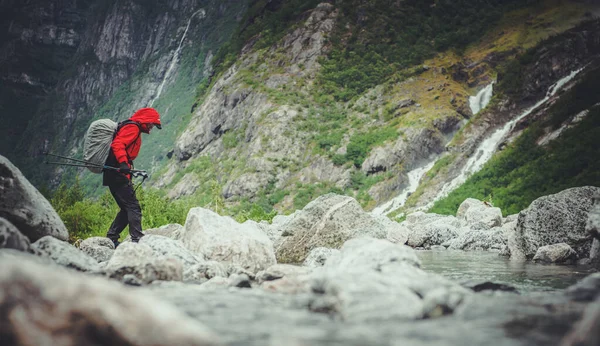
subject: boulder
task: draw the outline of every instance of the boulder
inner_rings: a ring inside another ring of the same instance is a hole
[[[571,299],[575,301],[584,302],[591,302],[600,297],[600,273],[594,273],[587,276],[583,279],[575,284],[570,286],[565,290],[565,294]]]
[[[329,259],[323,267],[315,269],[311,277],[311,289],[316,294],[314,306],[321,310],[327,310],[337,315],[346,321],[357,322],[376,322],[382,320],[408,320],[433,317],[452,312],[470,292],[466,289],[440,276],[422,271],[419,267],[420,262],[414,250],[404,245],[393,244],[385,240],[369,238],[358,238],[347,241],[341,249],[340,254]]]
[[[109,260],[112,256],[114,252],[114,246],[113,242],[109,239],[105,237],[91,237],[82,241],[79,246],[80,250],[96,260],[98,262],[105,262]]]
[[[179,345],[193,346],[200,345],[220,345],[218,338],[213,332],[199,322],[195,321],[167,303],[163,303],[148,292],[128,288],[100,277],[93,277],[70,271],[54,266],[46,266],[31,260],[3,258],[0,274],[0,334],[4,345],[51,345],[64,346],[87,345],[134,345],[138,346]]]
[[[66,242],[60,240],[51,236],[45,236],[31,245],[32,250],[39,256],[50,258],[51,260],[60,265],[82,271],[90,271],[94,272],[99,271],[98,261]]]
[[[135,276],[144,284],[148,284],[156,280],[171,281],[182,281],[183,277],[183,265],[179,260],[172,258],[158,257],[150,247],[144,244],[128,242],[118,246],[113,255],[104,268],[104,272],[110,277],[122,281],[126,275],[130,274]]]
[[[414,247],[422,247],[427,249],[435,245],[440,245],[459,236],[459,229],[442,221],[438,221],[423,225],[417,225],[413,226],[408,238],[407,245]]]
[[[64,241],[68,240],[68,231],[63,222],[46,199],[22,174],[9,160],[0,155],[0,217],[4,218],[14,225],[16,228],[32,242],[36,241],[41,238],[48,235]]]
[[[339,250],[322,247],[319,247],[312,249],[303,263],[303,266],[314,268],[322,266],[326,263],[327,259],[334,255],[339,253]]]
[[[278,260],[285,263],[302,263],[307,257],[311,250],[320,247],[339,249],[346,240],[363,236],[368,236],[381,239],[385,238],[391,229],[398,228],[399,224],[383,216],[373,215],[364,211],[357,201],[351,197],[334,194],[327,194],[311,202],[303,209],[297,212],[284,223],[278,225],[282,237],[276,245],[276,252]]]
[[[553,195],[541,197],[532,202],[528,208],[520,212],[517,223],[514,248],[511,248],[511,257],[513,252],[521,252],[528,258],[532,258],[540,247],[560,243],[566,243],[575,251],[580,258],[589,257],[592,244],[592,238],[586,229],[589,213],[592,208],[593,196],[600,193],[600,188],[587,186],[568,189]]]
[[[499,227],[488,230],[474,230],[468,229],[457,237],[449,242],[449,248],[468,251],[489,250],[495,250],[499,251],[505,248],[507,240],[506,240],[503,228]]]
[[[178,259],[183,265],[185,269],[205,261],[202,256],[198,256],[194,254],[185,247],[182,242],[164,236],[147,234],[139,240],[139,244],[144,244],[151,248],[155,254],[165,257]]]
[[[563,339],[560,344],[560,346],[593,346],[600,345],[600,298],[593,303],[587,306],[580,320],[575,324],[571,330]]]
[[[229,283],[228,279],[224,277],[216,276],[207,281],[200,286],[203,289],[210,289],[208,290],[220,289],[228,287]]]
[[[15,226],[7,220],[1,217],[0,218],[0,248],[6,248],[13,249],[21,251],[29,251],[31,246],[28,238],[21,234]]]
[[[568,244],[564,243],[560,243],[558,244],[548,245],[540,247],[533,258],[533,261],[539,262],[552,263],[574,263],[577,259],[577,254]]]
[[[228,287],[245,288],[251,288],[251,282],[249,277],[245,274],[232,274],[228,279]]]
[[[401,224],[398,224],[393,227],[389,228],[386,237],[387,240],[393,243],[400,244],[404,244],[408,241],[410,233],[411,233],[410,229]]]
[[[207,209],[199,208],[192,208],[188,214],[185,225],[181,232],[181,240],[186,247],[195,254],[210,260],[226,263],[237,264],[252,272],[263,270],[276,263],[273,244],[266,234],[258,228],[255,223],[248,223],[240,224],[229,217],[223,217]]]
[[[465,221],[471,229],[490,229],[494,227],[501,226],[503,222],[502,212],[501,212],[500,208],[493,207],[489,204],[472,198],[468,198],[460,204],[457,214],[457,218]]]

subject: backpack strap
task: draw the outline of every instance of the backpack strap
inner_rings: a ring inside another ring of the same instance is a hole
[[[138,128],[138,134],[132,143],[131,143],[125,148],[127,153],[127,149],[129,149],[133,144],[137,142],[138,139],[141,135],[142,130],[141,128],[141,124],[135,121],[128,119],[118,123],[118,125],[113,136],[113,140],[117,135],[120,130],[124,127],[128,125],[136,125]]]

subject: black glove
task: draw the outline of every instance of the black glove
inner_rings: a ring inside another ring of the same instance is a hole
[[[131,172],[131,170],[128,164],[124,162],[122,163],[120,163],[119,170],[119,172],[126,174],[130,174]]]

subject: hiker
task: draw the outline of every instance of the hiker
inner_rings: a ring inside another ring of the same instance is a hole
[[[142,108],[135,112],[131,118],[119,124],[118,129],[111,144],[111,149],[105,165],[119,168],[119,170],[103,170],[103,185],[108,187],[120,209],[108,231],[107,237],[112,240],[116,248],[119,244],[119,235],[128,224],[132,242],[138,242],[143,235],[141,224],[141,208],[131,181],[131,170],[133,166],[133,161],[137,157],[142,144],[141,133],[150,133],[153,127],[162,128],[159,114],[154,108]]]

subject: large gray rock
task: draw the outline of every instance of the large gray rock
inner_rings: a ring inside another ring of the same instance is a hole
[[[94,272],[99,270],[98,262],[93,258],[68,243],[55,238],[51,236],[45,236],[31,245],[32,250],[38,255],[52,259],[57,264],[81,271],[90,271]]]
[[[282,237],[276,245],[277,258],[280,262],[291,263],[302,263],[307,257],[310,251],[318,247],[340,248],[346,240],[363,236],[369,236],[380,239],[385,238],[390,230],[403,227],[383,216],[378,216],[365,212],[355,199],[351,197],[333,194],[327,194],[311,202],[303,209],[298,211],[283,224],[278,224]]]
[[[567,336],[561,341],[560,346],[593,346],[600,345],[600,298],[588,306],[587,307],[584,312],[581,319],[575,324]]]
[[[109,239],[105,237],[91,237],[82,241],[79,246],[80,250],[96,260],[98,262],[105,262],[109,260],[112,256],[114,252],[114,246],[113,242]]]
[[[220,344],[216,335],[201,323],[195,321],[170,305],[162,302],[148,292],[130,289],[100,277],[91,277],[57,267],[44,265],[24,259],[2,258],[2,269],[0,273],[0,308],[1,333],[3,344],[28,346],[39,345],[73,346],[80,345],[134,345],[138,346],[181,345],[191,346]]]
[[[487,250],[493,250],[500,251],[505,248],[507,240],[503,228],[499,227],[488,230],[474,230],[468,229],[457,237],[449,242],[449,249],[456,249],[468,251]]]
[[[490,229],[494,227],[501,226],[503,222],[502,212],[501,212],[500,208],[494,207],[476,199],[468,198],[460,204],[457,214],[457,218],[465,221],[471,229]]]
[[[558,244],[548,245],[540,247],[533,258],[533,261],[539,262],[554,263],[574,263],[577,259],[577,254],[568,244],[564,243],[560,243]]]
[[[6,248],[18,250],[23,251],[29,251],[30,247],[30,242],[28,238],[21,234],[15,226],[7,220],[1,217],[0,218],[0,248]]]
[[[270,239],[254,222],[238,223],[230,217],[223,217],[209,210],[201,208],[192,208],[189,212],[180,238],[183,243],[190,251],[207,259],[225,263],[237,264],[254,273],[267,268],[276,263],[273,245]]]
[[[204,261],[203,257],[194,254],[185,247],[182,242],[169,238],[165,236],[148,234],[140,239],[139,244],[143,244],[149,246],[154,252],[154,253],[165,257],[178,259],[184,265],[184,270],[189,267],[196,265]]]
[[[453,311],[470,292],[466,289],[439,276],[419,270],[420,261],[413,250],[407,246],[394,244],[384,240],[369,238],[359,238],[347,241],[342,248],[340,254],[329,259],[322,268],[318,268],[313,272],[311,285],[313,292],[319,293],[315,299],[320,309],[324,309],[322,302],[326,302],[330,311],[338,315],[345,321],[360,322],[370,322],[395,319],[406,320],[434,317]]]
[[[322,247],[318,247],[311,250],[309,254],[303,263],[303,266],[314,268],[323,266],[327,260],[329,258],[334,255],[339,253],[339,250]]]
[[[34,187],[29,182],[15,166],[7,159],[0,155],[0,216],[8,220],[23,234],[28,237],[31,243],[47,235],[49,235],[64,241],[68,240],[68,232],[63,222],[43,195]]]
[[[459,236],[460,232],[459,229],[442,221],[438,221],[423,225],[414,225],[408,238],[407,245],[414,247],[423,247],[428,249],[435,245],[440,245]]]
[[[513,252],[521,252],[528,258],[532,258],[540,247],[559,243],[566,243],[574,250],[580,258],[589,257],[592,244],[592,238],[586,229],[589,213],[592,207],[593,196],[600,193],[600,188],[587,186],[568,189],[556,194],[538,198],[525,210],[519,214],[515,237],[515,250],[511,249],[511,257]]]
[[[143,244],[127,242],[118,246],[113,255],[106,265],[103,270],[109,277],[122,281],[126,275],[132,274],[139,279],[141,283],[148,284],[156,280],[171,281],[183,281],[183,265],[179,260],[172,258],[161,257],[157,254],[148,246]]]

